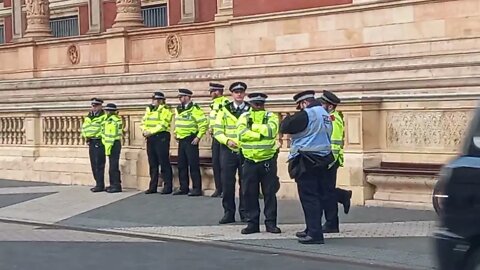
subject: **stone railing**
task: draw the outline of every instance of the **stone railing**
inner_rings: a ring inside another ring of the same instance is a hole
[[[0,117],[0,144],[22,145],[26,143],[25,129],[24,127],[25,117]]]
[[[31,118],[36,118],[41,122],[39,134],[33,136],[41,136],[34,141],[38,141],[40,145],[67,146],[75,146],[84,145],[85,141],[81,134],[81,129],[84,117],[83,115],[73,115],[65,114],[51,115],[51,113],[44,115],[40,114]],[[25,117],[0,117],[0,145],[11,145],[26,144],[26,132],[36,133],[32,131],[26,131],[24,127]],[[131,127],[139,127],[134,123],[139,121],[138,113],[134,116],[129,112],[125,112],[120,114],[123,121],[123,132],[124,134],[122,142],[124,146],[140,146],[138,142],[136,144],[131,140],[138,131],[132,129]],[[290,140],[287,135],[279,134],[278,140],[279,146],[283,149],[289,148],[290,144]],[[201,146],[208,150],[211,144],[211,136],[206,136],[201,142]],[[287,112],[278,112],[280,119],[284,118],[291,113]],[[172,140],[173,145],[176,145],[175,140]]]
[[[81,129],[84,117],[84,116],[75,115],[73,116],[48,116],[42,117],[42,131],[43,139],[42,141],[44,145],[64,145],[68,146],[73,145],[85,145],[85,139],[81,135]],[[121,116],[123,121],[124,133],[122,144],[127,146],[130,145],[130,117],[127,115]]]

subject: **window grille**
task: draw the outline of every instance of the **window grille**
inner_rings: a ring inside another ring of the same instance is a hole
[[[6,43],[5,42],[5,36],[4,25],[0,25],[0,44]]]
[[[74,16],[70,17],[56,18],[50,20],[50,26],[52,31],[52,35],[55,37],[59,37],[78,36],[79,34],[79,27],[78,16]]]
[[[142,15],[145,27],[164,27],[168,26],[167,13],[167,5],[165,4],[161,4],[163,5],[158,5],[142,7]]]

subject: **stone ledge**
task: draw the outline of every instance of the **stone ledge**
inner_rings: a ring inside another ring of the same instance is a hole
[[[397,201],[372,200],[368,200],[365,202],[365,206],[376,207],[380,207],[397,208],[404,209],[423,210],[434,210],[432,204],[430,203],[411,202]]]

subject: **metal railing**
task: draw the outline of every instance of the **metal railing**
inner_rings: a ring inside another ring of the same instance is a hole
[[[5,42],[5,36],[4,25],[0,25],[0,44],[6,43]]]
[[[50,22],[50,26],[52,31],[52,35],[55,37],[59,37],[78,36],[79,34],[79,23],[78,16],[73,16],[71,17],[67,17],[51,19]]]
[[[168,26],[167,11],[167,5],[165,4],[161,4],[163,5],[158,5],[142,7],[142,15],[145,27],[164,27]]]

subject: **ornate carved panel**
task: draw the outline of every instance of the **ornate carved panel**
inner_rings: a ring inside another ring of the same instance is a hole
[[[181,51],[182,43],[181,45],[181,40],[179,36],[175,34],[167,36],[166,41],[166,48],[168,55],[169,55],[174,58],[176,58],[180,55]]]
[[[455,151],[459,147],[461,143],[472,114],[468,111],[393,111],[387,113],[387,147],[392,148],[403,148],[413,149],[422,148],[435,148],[441,150]]]

